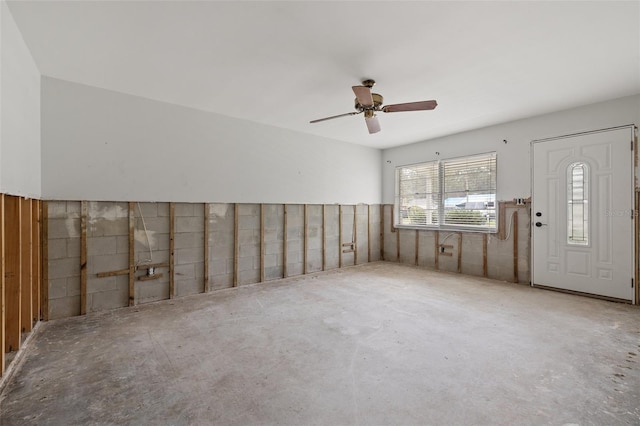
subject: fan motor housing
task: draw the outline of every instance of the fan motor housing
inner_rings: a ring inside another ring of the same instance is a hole
[[[376,93],[371,93],[374,103],[373,107],[368,107],[364,106],[359,103],[357,97],[355,100],[355,109],[359,111],[375,109],[373,110],[379,110],[381,106],[383,103],[383,96],[380,95]]]

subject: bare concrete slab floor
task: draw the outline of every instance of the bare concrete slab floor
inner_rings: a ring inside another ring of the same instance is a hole
[[[2,395],[0,421],[1,425],[77,425],[82,424],[169,425],[208,424],[235,425],[271,424],[298,425],[446,425],[471,424],[494,425],[609,425],[640,424],[640,310],[636,307],[453,274],[438,273],[392,263],[376,263],[322,274],[228,290],[43,324],[27,350],[25,361]]]

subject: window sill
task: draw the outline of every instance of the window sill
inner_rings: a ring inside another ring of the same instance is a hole
[[[435,231],[450,232],[459,232],[476,233],[495,234],[499,233],[497,228],[482,228],[458,226],[430,226],[408,225],[394,224],[394,228],[398,229],[417,230]]]

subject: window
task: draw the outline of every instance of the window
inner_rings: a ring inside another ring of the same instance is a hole
[[[396,171],[397,186],[396,201],[397,225],[401,226],[447,228],[461,228],[489,230],[496,230],[496,191],[497,169],[496,152],[469,157],[458,158],[398,167]]]
[[[578,162],[569,165],[567,172],[567,209],[568,207],[567,216],[567,243],[577,245],[588,245],[588,167],[586,163]]]

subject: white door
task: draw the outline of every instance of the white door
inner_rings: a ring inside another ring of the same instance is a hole
[[[591,133],[536,142],[532,143],[533,178],[532,199],[532,285],[539,285],[633,301],[634,290],[632,281],[634,268],[633,172],[632,127]]]

